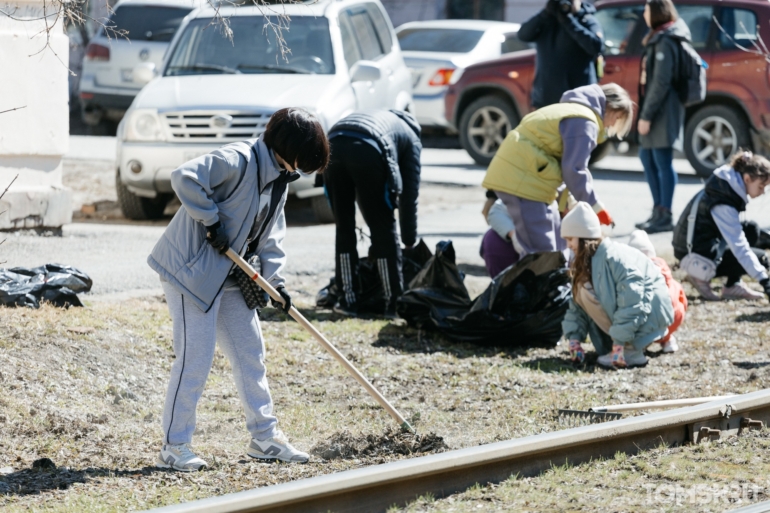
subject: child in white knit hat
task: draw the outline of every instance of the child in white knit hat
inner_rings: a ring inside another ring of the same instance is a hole
[[[669,327],[674,321],[674,311],[665,280],[657,266],[648,258],[637,250],[603,237],[599,218],[587,203],[581,202],[562,219],[561,235],[575,255],[571,267],[573,286],[573,296],[563,322],[563,332],[569,343],[571,357],[574,362],[583,362],[585,355],[581,344],[589,336],[599,356],[597,363],[605,367],[620,368],[643,366],[648,362],[643,351],[649,345],[665,336]]]

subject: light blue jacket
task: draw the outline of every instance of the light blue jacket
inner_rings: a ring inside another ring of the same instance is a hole
[[[208,311],[223,285],[234,264],[227,256],[219,254],[206,240],[206,227],[219,221],[224,225],[231,247],[243,256],[247,248],[248,237],[260,206],[260,194],[268,188],[281,172],[275,158],[260,137],[260,139],[230,144],[186,163],[172,173],[171,183],[182,205],[147,259],[151,268],[204,311]],[[261,273],[275,288],[284,284],[280,273],[286,262],[282,244],[286,229],[283,209],[287,195],[285,191],[257,246]],[[259,167],[251,148],[254,144],[258,155]]]
[[[638,349],[642,349],[664,335],[674,319],[673,305],[664,278],[655,264],[641,252],[624,244],[615,243],[609,239],[605,239],[600,245],[592,260],[592,283],[596,296],[612,322],[609,334],[616,344],[631,343]],[[585,340],[591,319],[572,299],[562,324],[564,335],[569,339]]]

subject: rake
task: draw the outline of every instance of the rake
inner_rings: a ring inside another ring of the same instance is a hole
[[[734,396],[734,393],[729,395],[655,401],[649,402],[631,403],[593,407],[588,410],[580,410],[558,409],[557,419],[560,424],[566,424],[570,426],[576,426],[606,422],[620,419],[624,412],[655,409],[663,409],[692,406],[702,404],[713,401],[727,399]]]
[[[414,433],[414,429],[408,422],[390,403],[342,353],[317,330],[293,305],[287,313],[316,338],[319,343],[328,351],[399,424],[402,430]],[[266,280],[245,260],[229,248],[226,255],[232,260],[273,299],[284,305],[284,300],[274,287]]]

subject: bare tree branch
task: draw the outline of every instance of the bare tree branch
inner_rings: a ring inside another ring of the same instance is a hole
[[[17,107],[10,109],[2,111],[0,111],[0,114],[4,114],[5,113],[14,111],[26,108],[28,106],[24,105],[26,106]],[[1,195],[0,198],[2,197]]]
[[[764,51],[758,47],[756,43],[752,41],[752,44],[758,49],[754,50],[740,45],[723,27],[719,22],[715,14],[712,18],[714,22],[722,33],[728,38],[735,47],[747,53],[762,56],[770,64],[770,54],[766,50],[767,48],[762,40],[760,36],[760,27],[757,25],[757,36],[760,41],[762,41],[762,46],[766,49]],[[748,32],[742,22],[740,24],[744,31]]]

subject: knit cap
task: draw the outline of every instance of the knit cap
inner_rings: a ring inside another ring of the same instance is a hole
[[[642,230],[636,230],[631,233],[628,245],[638,250],[650,258],[656,257],[656,251],[647,233]]]
[[[580,201],[563,219],[561,225],[561,234],[562,238],[573,237],[588,239],[598,239],[602,237],[602,231],[600,222],[597,215],[587,203]]]

